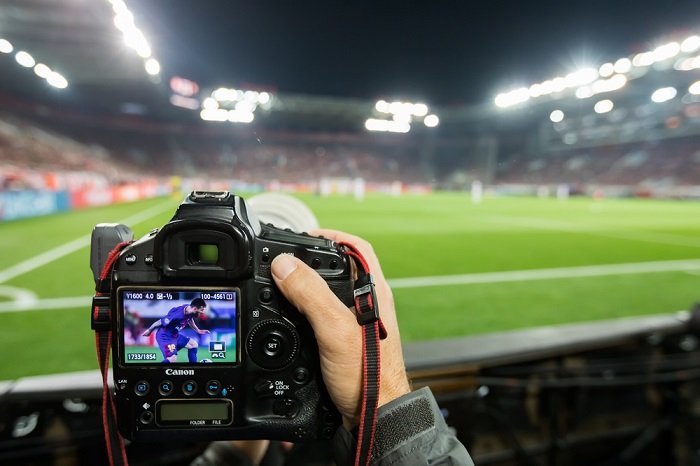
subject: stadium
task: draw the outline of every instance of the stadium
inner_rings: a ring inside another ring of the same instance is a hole
[[[0,7],[0,337],[0,464],[108,464],[101,419],[102,388],[89,316],[96,283],[90,268],[91,232],[97,223],[127,224],[138,239],[167,223],[190,191],[230,191],[248,199],[266,193],[285,193],[306,204],[322,227],[350,232],[372,242],[394,296],[407,369],[415,388],[430,386],[447,421],[477,464],[509,465],[646,464],[697,465],[700,448],[700,346],[700,10],[696,4],[614,6],[595,1],[576,26],[556,15],[532,20],[533,29],[557,24],[601,34],[571,60],[585,33],[544,47],[528,58],[504,54],[495,66],[496,51],[481,51],[470,59],[480,79],[446,75],[436,55],[453,59],[458,51],[436,49],[454,37],[438,31],[430,47],[420,18],[458,30],[467,17],[502,17],[503,11],[457,9],[452,20],[448,4],[405,13],[388,6],[248,6],[238,3],[178,2],[6,0]],[[210,348],[236,347],[236,307],[222,298],[218,316],[211,306],[201,328],[211,329]],[[134,312],[133,352],[160,359],[156,340],[138,336],[169,309],[138,298],[130,304],[150,308]],[[149,446],[131,443],[126,447],[132,464],[189,464],[204,445],[187,441],[156,461]],[[525,20],[496,33],[486,19],[475,29],[487,44],[514,44]],[[319,62],[306,62],[294,51],[335,33],[349,42],[318,44]],[[388,76],[391,59],[405,64],[413,54],[425,65],[414,74]],[[601,25],[624,10],[630,21],[605,36]],[[659,18],[656,27],[633,27],[634,15]],[[247,38],[261,48],[251,52],[232,42]],[[382,60],[362,66],[373,46]],[[523,5],[511,5],[515,17],[530,18]],[[197,296],[185,289],[178,304],[186,305]],[[352,29],[366,23],[371,41]],[[251,32],[257,24],[267,27],[265,36]],[[492,66],[477,66],[488,55]]]

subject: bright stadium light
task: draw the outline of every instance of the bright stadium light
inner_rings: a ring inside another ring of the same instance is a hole
[[[565,85],[570,88],[585,85],[590,83],[596,80],[598,76],[598,71],[593,68],[583,68],[567,75],[564,79]]]
[[[240,110],[237,109],[233,110],[229,110],[227,117],[228,121],[236,123],[251,123],[254,119],[254,114],[252,111]],[[238,103],[243,103],[242,101]]]
[[[8,40],[4,39],[0,39],[0,52],[3,53],[7,54],[11,53],[14,49],[13,45]]]
[[[700,49],[700,36],[694,35],[685,39],[681,44],[680,48],[682,52],[687,53],[692,53]]]
[[[427,115],[428,113],[428,107],[426,104],[422,103],[415,103],[412,107],[412,115],[419,117],[423,117]]]
[[[615,72],[614,65],[614,64],[609,62],[600,66],[598,72],[600,76],[606,78],[611,76]]]
[[[375,107],[376,110],[381,113],[388,113],[390,112],[389,107],[389,103],[384,100],[380,100],[376,102]]]
[[[51,69],[46,65],[42,63],[37,63],[34,67],[34,71],[36,75],[42,78],[47,79],[51,72]]]
[[[618,90],[625,86],[627,82],[627,77],[621,74],[617,74],[608,79],[600,80],[593,83],[592,86],[593,93],[596,94]]]
[[[248,100],[244,100],[237,102],[234,107],[236,111],[242,114],[247,113],[252,113],[256,108],[256,107],[255,103],[251,102]]]
[[[215,110],[219,108],[219,104],[217,100],[211,97],[208,97],[203,100],[202,105],[203,108],[209,110]]]
[[[262,91],[258,96],[258,102],[262,105],[264,105],[270,102],[271,97],[269,93]]]
[[[15,54],[15,59],[21,66],[29,68],[33,67],[36,63],[35,59],[28,53],[24,51],[20,51]]]
[[[564,117],[564,112],[558,109],[551,112],[549,117],[552,122],[557,123],[563,121]]]
[[[424,119],[424,123],[426,127],[431,127],[429,128],[437,127],[439,123],[439,119],[437,115],[433,114],[429,114],[431,115],[427,115]]]
[[[676,56],[680,53],[680,44],[677,42],[670,42],[670,43],[659,46],[652,51],[652,55],[655,62],[659,62],[667,60]]]
[[[599,101],[594,105],[594,111],[599,114],[602,114],[610,112],[614,107],[614,105],[612,101],[608,99],[603,100]]]
[[[205,108],[201,110],[200,115],[201,119],[207,121],[218,121],[222,122],[228,120],[228,111],[224,109],[207,109]]]
[[[159,74],[160,72],[160,65],[158,61],[154,58],[149,58],[145,63],[145,69],[148,74],[154,76]]]
[[[582,86],[576,90],[575,94],[577,98],[582,99],[592,97],[594,94],[593,90],[591,86]]]
[[[403,133],[407,133],[410,129],[410,124],[405,123],[401,123],[389,120],[375,119],[371,118],[366,120],[365,125],[366,129],[372,131],[390,132]]]
[[[677,90],[673,87],[665,87],[656,90],[651,96],[651,100],[656,103],[662,103],[670,100],[674,98],[677,94]]]
[[[700,81],[697,81],[690,85],[688,90],[690,94],[695,95],[700,95]]]
[[[639,53],[634,56],[632,60],[632,65],[636,67],[644,67],[652,65],[654,62],[654,53],[649,51],[647,52]]]
[[[615,62],[614,67],[614,72],[619,73],[623,74],[629,72],[632,66],[632,61],[628,58],[620,58]]]
[[[64,89],[68,86],[68,82],[65,77],[63,77],[59,72],[51,71],[46,80],[50,85],[59,89]]]

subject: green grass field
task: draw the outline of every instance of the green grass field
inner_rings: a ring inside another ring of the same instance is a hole
[[[392,197],[370,194],[363,203],[344,197],[323,198],[302,196],[325,227],[350,231],[373,242],[387,276],[392,282],[404,341],[451,337],[535,326],[648,314],[669,313],[688,308],[694,301],[700,301],[700,202],[572,199],[564,203],[553,199],[493,198],[474,206],[466,194]],[[147,201],[0,224],[0,341],[3,357],[0,366],[0,380],[23,376],[96,368],[94,336],[89,327],[89,298],[94,289],[89,264],[89,233],[96,222],[127,222],[138,236],[169,221],[179,200],[157,199]],[[37,298],[39,310],[14,311],[13,300]],[[417,284],[408,278],[427,277]],[[51,251],[65,254],[47,255]]]

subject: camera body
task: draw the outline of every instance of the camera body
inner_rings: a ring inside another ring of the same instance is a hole
[[[122,249],[104,286],[110,293],[94,298],[93,328],[100,327],[94,316],[101,305],[110,309],[109,323],[101,323],[112,331],[113,373],[118,429],[124,437],[133,440],[160,441],[181,438],[191,440],[240,439],[262,438],[297,441],[331,437],[341,420],[323,384],[316,341],[309,323],[281,294],[272,281],[270,262],[279,254],[292,254],[315,269],[344,304],[353,305],[353,284],[350,261],[334,241],[258,223],[241,197],[227,192],[194,192],[185,199],[170,222]],[[100,224],[92,232],[91,266],[97,281],[109,251],[131,233],[124,225]]]

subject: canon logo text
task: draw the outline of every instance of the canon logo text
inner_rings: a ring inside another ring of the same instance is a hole
[[[191,369],[166,369],[165,371],[166,375],[194,375],[195,371]]]

